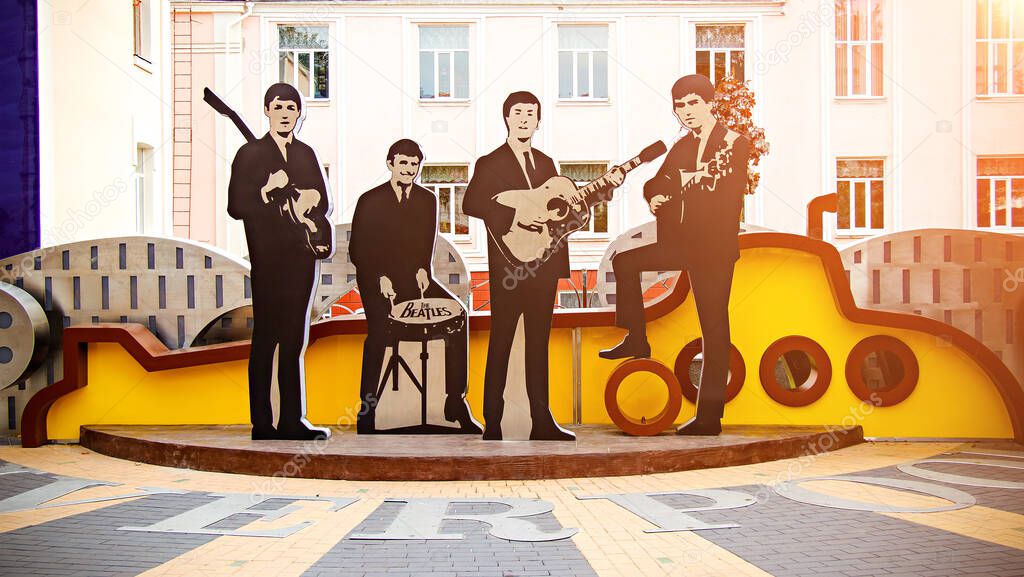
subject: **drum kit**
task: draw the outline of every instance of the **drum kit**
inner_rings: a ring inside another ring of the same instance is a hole
[[[420,298],[396,303],[392,297],[391,308],[386,328],[386,332],[391,353],[386,362],[386,367],[375,396],[379,400],[390,380],[393,392],[398,390],[401,370],[421,394],[421,425],[428,425],[427,411],[428,407],[427,387],[428,365],[428,343],[432,340],[442,339],[446,341],[453,335],[458,335],[465,326],[467,318],[465,310],[457,300],[448,298],[425,298],[422,292]],[[420,343],[420,373],[419,378],[399,351],[399,346],[402,341]]]

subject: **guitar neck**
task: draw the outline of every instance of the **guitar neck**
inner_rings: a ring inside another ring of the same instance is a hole
[[[577,200],[581,200],[590,206],[596,201],[605,201],[609,199],[600,193],[604,187],[600,178],[579,189],[575,195]],[[620,165],[625,175],[639,166],[644,163],[643,162],[639,155]]]

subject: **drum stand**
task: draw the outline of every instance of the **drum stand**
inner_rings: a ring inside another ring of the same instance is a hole
[[[399,346],[403,339],[397,334],[393,337],[390,346],[392,352],[388,360],[387,367],[377,389],[376,398],[379,403],[382,394],[388,383],[389,377],[392,383],[392,391],[398,391],[399,368],[401,368],[421,394],[421,425],[427,425],[427,386],[428,370],[427,366],[429,355],[427,350],[428,340],[425,329],[421,339],[421,351],[419,357],[421,361],[421,380],[417,378],[409,365],[399,353]]]

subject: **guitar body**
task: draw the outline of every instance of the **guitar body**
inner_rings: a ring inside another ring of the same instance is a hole
[[[528,190],[510,190],[495,195],[494,200],[515,210],[515,214],[510,230],[497,234],[488,227],[488,232],[506,259],[513,264],[526,264],[545,260],[563,241],[569,234],[587,227],[591,217],[590,209],[596,204],[609,200],[612,188],[607,178],[614,171],[610,170],[605,175],[581,188],[565,176],[556,176],[549,179],[540,187]],[[640,154],[614,169],[626,174],[640,165],[665,154],[667,147],[663,142],[657,141],[644,149]]]
[[[557,176],[551,178],[540,187],[529,190],[509,190],[496,196],[495,200],[516,210],[516,216],[509,231],[501,236],[498,245],[509,260],[518,263],[525,263],[545,258],[567,234],[586,227],[590,217],[589,206],[583,201],[574,201],[573,197],[578,191],[576,184],[567,177]],[[545,220],[544,224],[533,224],[538,220]]]

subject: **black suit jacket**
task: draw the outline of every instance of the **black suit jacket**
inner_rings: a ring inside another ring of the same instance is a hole
[[[371,306],[379,295],[379,278],[388,275],[397,294],[396,303],[420,297],[415,275],[421,267],[431,276],[431,264],[437,227],[437,200],[432,192],[414,183],[406,200],[400,204],[389,180],[359,196],[353,217],[351,237],[349,241],[349,255],[357,270],[357,278],[365,308]]]
[[[555,279],[569,276],[569,264],[568,243],[564,243],[550,253],[549,258],[531,271],[517,271],[525,266],[511,264],[501,252],[492,235],[501,236],[509,231],[515,214],[515,210],[497,202],[494,198],[497,194],[510,190],[525,190],[539,187],[548,179],[559,174],[552,159],[536,148],[532,149],[536,175],[535,182],[528,183],[516,154],[507,143],[477,160],[463,202],[463,211],[466,215],[482,219],[488,230],[488,262],[492,291],[501,285],[501,278],[517,272]]]
[[[245,144],[238,150],[233,161],[229,185],[227,210],[231,217],[243,220],[253,270],[266,267],[275,269],[296,260],[314,259],[307,244],[304,230],[281,214],[279,207],[286,195],[294,193],[295,189],[314,189],[320,192],[320,200],[316,208],[322,216],[326,214],[330,206],[321,166],[313,149],[296,138],[287,146],[288,158],[286,162],[272,136],[268,133],[261,138]],[[272,202],[264,203],[260,192],[270,174],[283,169],[289,176],[289,186],[271,192]]]
[[[669,250],[677,251],[683,264],[697,266],[725,261],[734,262],[739,257],[738,244],[739,221],[747,182],[747,165],[749,154],[749,142],[743,135],[736,135],[732,144],[731,173],[721,178],[713,188],[702,185],[690,189],[685,196],[681,195],[681,183],[680,170],[693,171],[697,169],[698,140],[691,133],[682,138],[672,147],[656,175],[645,184],[644,195],[647,200],[658,194],[671,198],[657,212],[657,241]],[[718,122],[710,135],[701,162],[705,163],[714,158],[716,152],[726,147],[728,131],[722,122]]]

